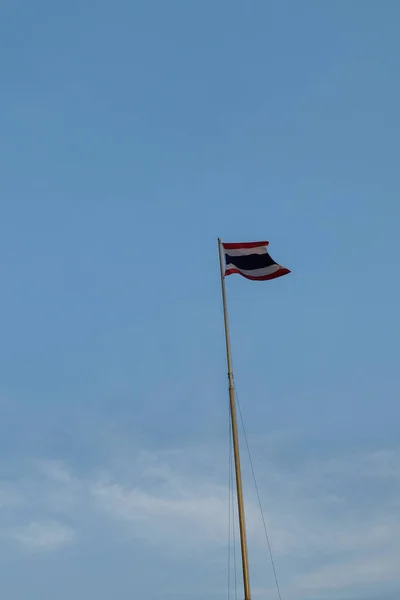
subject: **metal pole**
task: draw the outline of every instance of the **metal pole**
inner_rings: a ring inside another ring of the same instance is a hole
[[[223,266],[223,254],[221,241],[218,237],[218,245],[221,276],[221,284],[223,305],[225,332],[226,348],[228,372],[230,409],[235,466],[237,496],[240,536],[243,575],[244,591],[244,600],[251,600],[248,560],[245,519],[241,473],[238,431],[236,412],[235,394],[231,354],[229,327],[227,308],[224,267]]]

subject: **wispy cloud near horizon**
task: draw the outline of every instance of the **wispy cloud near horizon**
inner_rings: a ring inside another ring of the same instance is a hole
[[[31,522],[28,526],[17,528],[11,533],[11,537],[30,550],[55,550],[73,541],[75,537],[75,531],[70,527],[55,521],[45,521],[43,522]]]
[[[23,481],[15,483],[11,496],[23,498],[23,506],[15,507],[10,537],[29,550],[55,551],[66,545],[79,543],[77,539],[92,535],[87,528],[87,521],[107,528],[133,547],[147,547],[148,551],[167,556],[178,564],[207,553],[223,565],[228,537],[228,488],[214,464],[219,462],[217,449],[202,450],[184,449],[170,453],[141,453],[131,457],[129,474],[122,475],[123,470],[108,468],[78,477],[72,466],[50,460],[35,462],[36,475],[30,477],[30,487]],[[367,585],[400,586],[396,558],[400,553],[400,529],[398,521],[400,482],[400,451],[396,448],[329,458],[325,460],[304,459],[286,468],[277,467],[272,460],[263,470],[258,480],[266,510],[267,523],[282,585],[286,599],[324,597],[363,598]],[[246,485],[246,514],[255,589],[267,591],[262,582],[272,581],[265,571],[268,559],[259,513],[254,495]],[[196,464],[200,467],[195,472],[190,464]],[[1,543],[6,544],[4,534]]]

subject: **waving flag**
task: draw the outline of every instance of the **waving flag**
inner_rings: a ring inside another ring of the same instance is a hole
[[[288,269],[278,264],[272,259],[267,250],[269,242],[265,241],[259,242],[231,243],[222,243],[225,256],[225,276],[237,273],[248,279],[261,281],[273,279],[291,273]]]

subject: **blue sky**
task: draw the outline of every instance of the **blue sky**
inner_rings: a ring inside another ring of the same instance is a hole
[[[37,600],[167,598],[222,600],[227,597],[228,449],[226,373],[216,237],[232,241],[270,239],[271,256],[292,270],[292,275],[263,285],[232,276],[227,282],[236,380],[268,523],[284,600],[394,600],[400,591],[398,567],[400,480],[398,344],[400,291],[398,273],[400,85],[398,75],[400,5],[394,0],[361,2],[194,0],[28,2],[4,0],[0,9],[1,128],[0,223],[1,330],[0,361],[0,595],[5,598]],[[253,597],[272,600],[276,597],[247,462],[243,459]]]

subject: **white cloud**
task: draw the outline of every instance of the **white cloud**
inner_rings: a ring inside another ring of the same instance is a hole
[[[400,453],[396,451],[382,451],[372,453],[356,454],[333,460],[300,463],[291,469],[277,471],[272,464],[268,464],[260,483],[262,498],[267,499],[268,509],[266,513],[272,545],[288,600],[300,592],[304,599],[333,591],[337,594],[354,587],[362,589],[368,584],[384,585],[390,582],[400,585],[400,579],[395,559],[400,553],[400,525],[398,521],[398,506],[400,475]],[[129,485],[116,481],[97,481],[91,489],[97,505],[115,518],[125,522],[135,536],[143,538],[165,550],[173,545],[174,551],[192,551],[193,547],[211,550],[227,543],[227,488],[206,482],[202,469],[199,479],[184,471],[178,475],[164,466],[159,468],[162,483],[155,486],[150,477],[142,478],[139,485]],[[265,542],[254,496],[246,490],[249,544],[256,581],[261,580],[267,560]]]
[[[365,586],[378,582],[390,582],[398,580],[398,561],[392,556],[384,553],[377,557],[364,559],[355,558],[349,561],[343,561],[336,564],[329,564],[324,566],[313,572],[299,575],[295,577],[292,585],[299,590],[314,591],[318,593],[322,591],[336,591],[349,586],[354,586],[355,583]]]
[[[400,554],[400,526],[398,519],[400,488],[400,451],[394,450],[348,455],[327,460],[300,459],[290,466],[274,459],[265,464],[264,456],[274,456],[265,445],[257,448],[254,457],[262,500],[266,507],[266,517],[279,575],[286,600],[361,598],[361,593],[351,596],[350,590],[363,590],[368,586],[400,585],[396,559]],[[25,505],[42,511],[40,519],[32,521],[28,527],[15,527],[13,537],[28,548],[53,550],[75,539],[75,530],[59,521],[48,520],[48,515],[67,515],[84,536],[89,518],[94,525],[91,535],[99,524],[110,527],[119,524],[117,531],[133,544],[147,545],[149,551],[176,556],[176,562],[189,561],[199,552],[225,562],[228,533],[228,489],[224,482],[228,478],[222,466],[227,464],[215,450],[199,453],[193,451],[156,454],[145,453],[129,459],[129,469],[110,467],[100,475],[92,473],[80,478],[60,462],[47,461],[38,463],[38,477],[36,483],[25,486]],[[262,525],[255,496],[245,480],[246,514],[253,583],[255,588],[254,597],[274,598],[274,589],[265,589],[265,582],[272,582],[272,573],[266,570],[268,559]]]
[[[192,482],[180,481],[175,490],[167,492],[161,488],[158,492],[137,488],[130,488],[117,483],[97,482],[92,487],[92,494],[97,506],[111,516],[125,522],[131,527],[131,531],[134,536],[146,539],[149,543],[168,546],[172,538],[175,549],[180,549],[184,546],[204,547],[204,545],[225,545],[227,538],[227,507],[228,497],[226,489],[218,485],[194,486]]]
[[[45,550],[53,550],[70,542],[75,538],[75,533],[73,529],[60,523],[53,521],[45,522],[31,522],[28,526],[14,530],[12,537],[19,542],[30,549]]]
[[[41,460],[36,462],[36,467],[46,476],[50,479],[64,484],[71,485],[76,482],[76,478],[72,476],[63,463],[59,461],[49,460]]]

